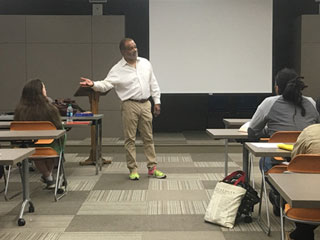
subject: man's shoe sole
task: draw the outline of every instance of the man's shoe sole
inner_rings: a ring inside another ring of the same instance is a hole
[[[151,175],[148,175],[148,177],[152,178],[161,179],[165,179],[167,176],[166,175],[159,177]]]
[[[130,180],[135,181],[139,180],[139,178],[129,178]]]

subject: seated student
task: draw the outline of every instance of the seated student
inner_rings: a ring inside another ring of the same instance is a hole
[[[63,129],[63,128],[59,112],[58,112],[57,108],[50,103],[47,98],[45,86],[42,81],[38,79],[35,79],[27,82],[22,91],[22,95],[19,103],[15,110],[14,115],[14,121],[50,121],[55,125],[57,129]],[[55,187],[55,182],[53,178],[52,173],[54,166],[54,159],[43,159],[39,160],[34,160],[35,165],[42,175],[40,180],[47,184],[47,188],[51,189]],[[58,152],[62,151],[61,150],[57,139],[49,146],[53,148]]]
[[[291,156],[292,158],[299,154],[319,154],[320,152],[320,124],[316,124],[309,126],[302,131],[297,140],[297,141],[294,145],[293,152],[292,150]],[[314,240],[314,229],[318,226],[307,224],[295,222],[296,228],[291,233],[287,233],[287,239],[302,240]]]
[[[307,87],[302,80],[302,78],[292,69],[285,68],[279,71],[275,77],[275,91],[277,96],[268,97],[260,104],[250,122],[248,130],[248,135],[249,139],[258,139],[262,137],[269,137],[274,133],[278,131],[301,131],[306,127],[312,124],[320,122],[319,114],[316,108],[316,103],[312,98],[303,96],[302,94],[302,90]],[[280,196],[273,188],[269,193],[269,199],[273,206],[273,211],[274,215],[279,216],[280,211],[279,208],[279,202]],[[270,157],[266,157],[260,159],[260,170],[266,172],[279,162]]]
[[[248,135],[249,139],[258,139],[262,137],[269,137],[274,133],[278,131],[301,131],[306,127],[312,124],[320,122],[319,114],[316,108],[316,103],[312,98],[303,96],[302,94],[302,90],[307,87],[302,80],[302,78],[292,69],[285,68],[278,72],[275,78],[275,91],[277,96],[268,97],[260,104],[250,122],[248,130]],[[268,171],[273,165],[277,164],[277,161],[271,158],[265,158],[264,172]]]
[[[316,100],[316,107],[319,113],[320,113],[320,98],[319,96]]]

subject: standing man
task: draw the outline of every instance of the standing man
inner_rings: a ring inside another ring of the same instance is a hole
[[[167,178],[164,173],[156,169],[157,164],[152,131],[152,121],[151,104],[149,100],[151,95],[154,102],[154,115],[157,116],[160,114],[160,89],[156,79],[150,62],[144,58],[138,57],[138,50],[136,44],[133,39],[125,38],[120,41],[119,47],[123,58],[115,65],[112,68],[104,80],[94,82],[89,79],[81,77],[80,85],[83,87],[92,87],[94,91],[105,92],[113,88],[122,102],[121,108],[122,110],[122,121],[125,140],[126,157],[127,161],[127,166],[130,172],[129,179],[134,180],[139,180],[138,168],[136,160],[136,150],[135,143],[137,128],[142,138],[144,147],[144,152],[148,161],[147,165],[148,169],[148,175],[160,179]]]

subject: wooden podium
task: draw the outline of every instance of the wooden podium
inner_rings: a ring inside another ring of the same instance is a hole
[[[99,97],[101,96],[105,96],[109,91],[103,93],[94,91],[92,88],[88,87],[82,87],[80,86],[77,90],[74,95],[75,97],[82,96],[87,96],[89,97],[90,109],[93,114],[98,114],[99,102]],[[78,163],[81,165],[95,165],[96,153],[97,144],[96,141],[96,126],[92,124],[91,129],[91,147],[90,154],[88,159]],[[102,158],[102,154],[100,151],[100,156],[103,164],[110,164],[112,160],[106,160]]]

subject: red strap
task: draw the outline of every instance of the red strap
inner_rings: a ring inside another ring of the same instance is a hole
[[[238,185],[240,183],[245,183],[245,172],[238,170],[240,171],[235,171],[233,172],[223,179],[223,182],[227,182],[231,183],[230,182],[235,176],[240,174],[241,176],[238,178],[237,179],[234,183],[231,184],[236,185]]]

